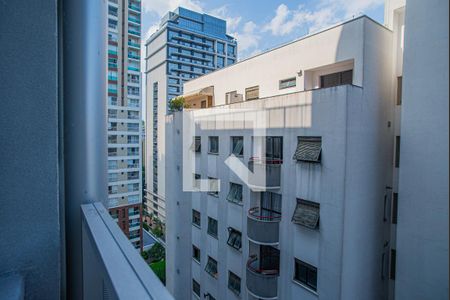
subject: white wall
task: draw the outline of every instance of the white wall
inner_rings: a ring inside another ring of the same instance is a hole
[[[449,173],[448,164],[449,146],[449,89],[448,85],[449,75],[448,45],[449,41],[448,18],[449,2],[444,0],[432,0],[428,1],[408,1],[406,8],[406,20],[402,116],[399,197],[399,210],[397,232],[397,268],[395,293],[397,299],[448,299],[448,254],[449,244],[448,217],[449,193],[448,189]]]

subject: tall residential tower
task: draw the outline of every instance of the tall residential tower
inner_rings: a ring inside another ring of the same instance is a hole
[[[108,188],[109,194],[108,199],[109,211],[122,230],[129,238],[136,248],[142,247],[142,192],[141,129],[141,83],[142,77],[140,71],[141,3],[137,0],[108,0],[108,97],[107,101],[108,119]]]
[[[166,164],[165,117],[168,110],[168,102],[177,96],[183,94],[183,83],[213,71],[235,63],[237,59],[237,44],[235,39],[226,33],[226,21],[217,18],[206,14],[202,14],[179,7],[174,12],[170,12],[162,19],[159,30],[149,38],[146,44],[146,70],[147,80],[146,84],[147,118],[147,144],[146,173],[147,191],[145,205],[145,210],[158,218],[164,223],[166,218],[165,205],[165,168]],[[206,107],[212,104],[207,102],[198,104]]]

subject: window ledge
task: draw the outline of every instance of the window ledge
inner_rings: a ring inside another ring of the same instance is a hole
[[[200,230],[201,230],[201,226],[198,225],[194,223],[192,223],[193,226]]]
[[[207,194],[210,196],[211,196],[215,198],[219,198],[219,195],[214,194],[210,193]]]
[[[217,240],[218,240],[218,236],[215,236],[209,233],[207,233],[208,235],[209,236]]]
[[[208,152],[208,156],[209,155],[219,156],[219,153]]]
[[[294,279],[292,279],[292,282],[298,285],[304,289],[308,291],[314,295],[317,296],[319,296],[317,292],[308,287],[302,283]]]
[[[192,260],[199,265],[201,265],[201,262],[196,259],[193,257]]]
[[[243,207],[243,202],[238,202],[232,201],[227,199],[228,202],[234,204],[238,206]]]

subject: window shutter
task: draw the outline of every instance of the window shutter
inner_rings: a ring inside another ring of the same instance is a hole
[[[293,158],[298,161],[318,163],[321,163],[322,143],[321,137],[298,137],[298,143],[297,148]]]
[[[292,222],[312,229],[317,229],[319,224],[320,210],[320,204],[300,199],[297,199],[297,205],[292,218]]]

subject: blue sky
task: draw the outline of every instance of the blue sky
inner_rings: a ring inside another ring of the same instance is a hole
[[[228,23],[228,32],[238,39],[239,59],[243,59],[297,38],[316,31],[341,21],[363,14],[367,15],[379,22],[383,23],[384,0],[285,0],[281,1],[267,0],[210,0],[206,1],[196,0],[141,0],[143,7],[142,23],[143,41],[158,28],[160,18],[169,10],[174,10],[178,5],[226,19]]]

